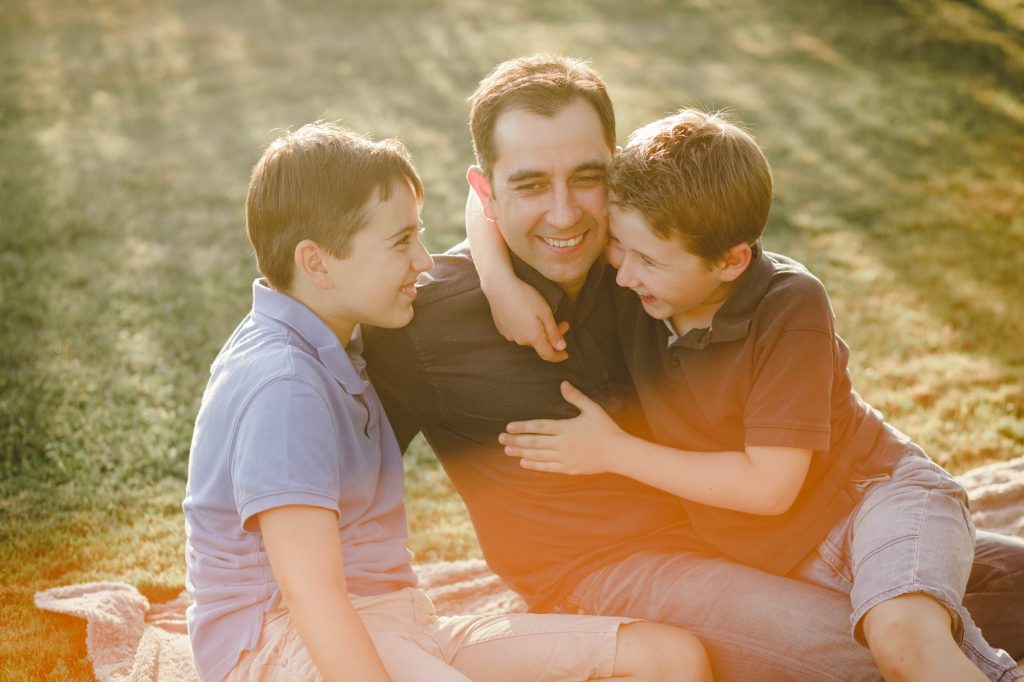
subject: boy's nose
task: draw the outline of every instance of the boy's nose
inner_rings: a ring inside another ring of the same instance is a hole
[[[636,279],[632,272],[632,267],[629,263],[629,258],[622,257],[620,264],[619,262],[616,278],[616,284],[625,288],[634,288],[637,283]]]
[[[412,265],[414,270],[418,272],[425,272],[429,270],[433,267],[433,259],[422,243],[417,239],[417,251],[414,257]]]

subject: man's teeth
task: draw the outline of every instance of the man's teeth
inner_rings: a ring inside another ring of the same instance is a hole
[[[565,248],[577,245],[582,241],[583,236],[582,234],[569,240],[559,240],[547,238],[542,239],[549,245],[558,248]]]

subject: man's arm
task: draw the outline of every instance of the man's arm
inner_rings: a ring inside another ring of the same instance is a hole
[[[812,456],[812,450],[799,448],[749,446],[743,451],[697,452],[680,450],[643,440],[625,432],[595,403],[567,382],[562,382],[562,392],[565,399],[580,410],[579,417],[563,420],[533,420],[510,423],[499,439],[508,455],[519,457],[524,468],[555,473],[574,474],[613,473],[628,477],[694,502],[752,514],[769,515],[782,514],[792,506],[805,480]]]
[[[261,512],[257,516],[272,569],[301,640],[319,671],[327,682],[358,679],[373,682],[384,682],[390,679],[364,626],[348,597],[337,518],[333,511],[317,507],[290,505]]]

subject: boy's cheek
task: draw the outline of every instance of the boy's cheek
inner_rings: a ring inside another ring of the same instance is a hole
[[[621,267],[622,255],[622,250],[620,246],[618,246],[616,242],[609,241],[609,242],[605,249],[606,257],[610,264],[617,269]]]

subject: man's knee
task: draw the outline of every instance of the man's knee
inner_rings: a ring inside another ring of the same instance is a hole
[[[649,622],[634,622],[620,627],[618,634],[615,667],[615,675],[635,680],[659,680],[709,682],[712,678],[710,663],[706,651],[697,637],[686,631],[672,626]]]

